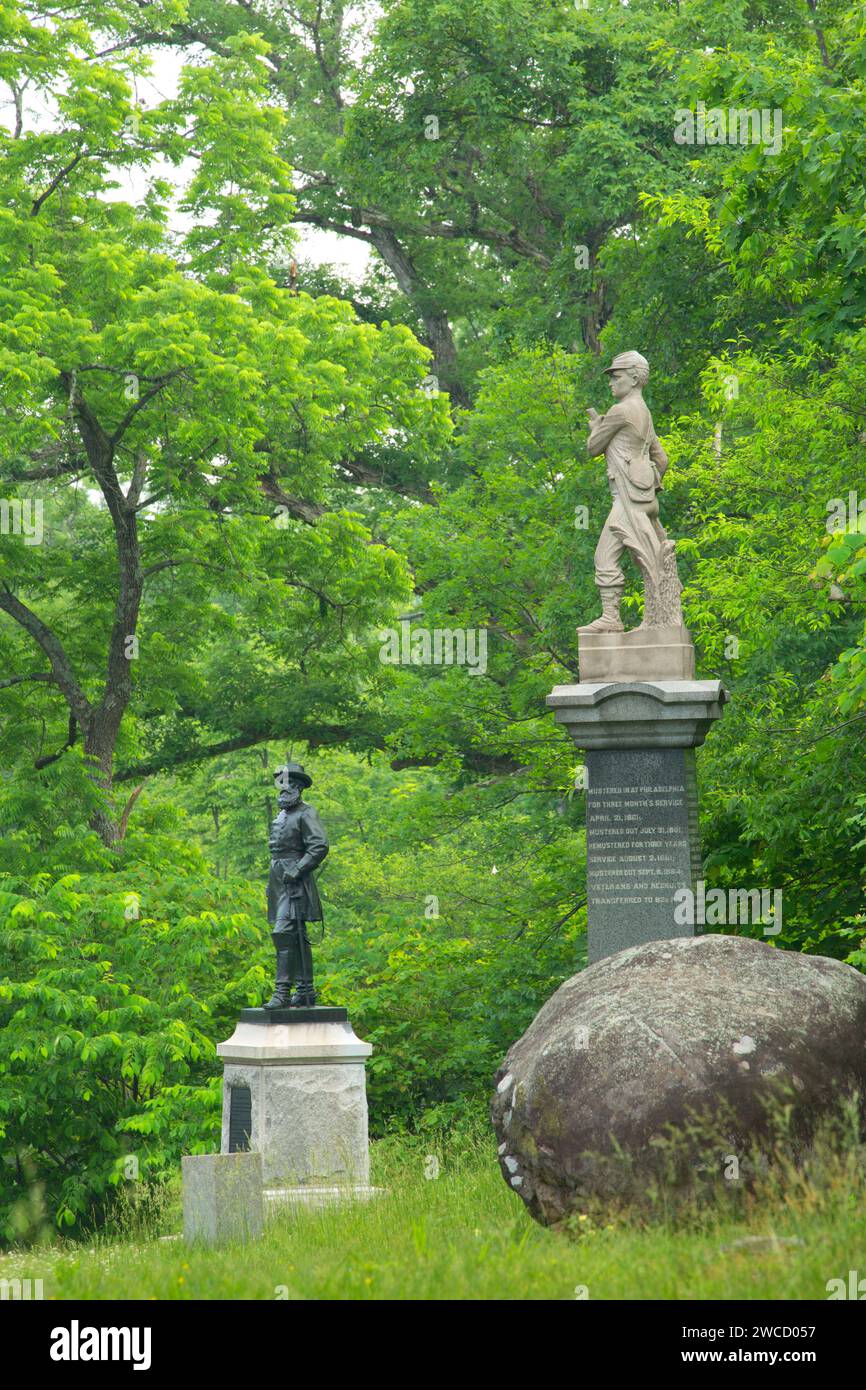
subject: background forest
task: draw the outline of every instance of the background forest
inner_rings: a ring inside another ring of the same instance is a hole
[[[326,935],[314,944],[322,1001],[347,1003],[357,1033],[375,1045],[369,1076],[372,1132],[447,1127],[484,1108],[497,1062],[560,982],[585,963],[584,805],[575,751],[544,707],[553,684],[577,677],[577,625],[596,615],[592,554],[608,500],[603,466],[585,457],[586,407],[608,399],[602,369],[613,353],[637,347],[652,364],[648,399],[670,460],[661,513],[677,547],[700,676],[722,678],[733,698],[699,758],[706,883],[783,890],[782,948],[834,956],[866,969],[866,123],[866,13],[846,0],[589,0],[361,0],[0,0],[0,1234],[23,1239],[46,1223],[75,1234],[105,1213],[124,1177],[162,1183],[186,1152],[217,1147],[221,1080],[215,1045],[270,988],[273,953],[263,908],[274,767],[288,755],[305,763],[333,848],[320,876]],[[486,660],[476,667],[383,661],[388,632],[401,622],[486,635]],[[675,140],[682,111],[781,111],[781,147]],[[362,248],[354,276],[340,259],[343,245]],[[640,620],[635,584],[626,621]]]

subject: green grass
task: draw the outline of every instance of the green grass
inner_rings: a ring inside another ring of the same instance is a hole
[[[388,1140],[374,1146],[374,1180],[388,1187],[388,1195],[372,1202],[276,1217],[255,1244],[210,1250],[186,1247],[181,1240],[105,1233],[87,1245],[54,1245],[0,1256],[0,1278],[43,1278],[46,1299],[243,1299],[574,1300],[584,1286],[590,1299],[827,1299],[826,1282],[858,1268],[866,1276],[866,1206],[862,1184],[844,1160],[817,1185],[792,1173],[787,1192],[753,1200],[738,1220],[711,1209],[685,1225],[663,1220],[644,1226],[621,1220],[600,1226],[588,1216],[576,1221],[577,1232],[570,1236],[538,1227],[500,1177],[491,1143],[465,1142],[461,1152],[443,1155],[438,1178],[426,1179],[424,1148]],[[797,1244],[724,1249],[745,1236],[794,1238]],[[180,1229],[177,1191],[162,1218],[166,1229]]]

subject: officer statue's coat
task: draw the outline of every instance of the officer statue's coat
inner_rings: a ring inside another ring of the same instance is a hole
[[[271,867],[267,887],[268,921],[273,926],[279,914],[282,920],[321,921],[323,916],[320,899],[313,871],[327,856],[329,845],[316,809],[301,799],[293,807],[279,812],[272,823],[269,840]],[[302,876],[297,883],[285,882],[285,870],[295,868]]]

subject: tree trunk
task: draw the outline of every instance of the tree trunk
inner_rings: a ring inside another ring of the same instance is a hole
[[[427,293],[412,259],[389,228],[373,225],[370,230],[370,240],[391,271],[403,293],[412,301],[424,324],[423,340],[433,353],[431,372],[438,378],[441,389],[448,392],[455,404],[465,407],[469,406],[469,398],[457,379],[457,352],[448,316],[445,312],[426,303]]]
[[[84,750],[93,781],[110,796],[113,790],[113,759],[119,727],[119,720],[110,719],[97,708],[94,713],[85,735]],[[107,807],[98,811],[91,819],[91,826],[107,846],[116,843],[121,839],[119,822]]]
[[[105,684],[101,699],[91,710],[85,728],[85,753],[90,761],[95,782],[110,795],[113,785],[113,758],[120,727],[132,695],[131,661],[137,657],[136,631],[144,585],[137,525],[136,493],[143,483],[143,469],[138,469],[128,496],[124,494],[114,464],[115,447],[122,428],[109,438],[79,392],[75,397],[76,419],[92,470],[101,489],[113,524],[118,568],[118,584],[108,654]],[[93,826],[107,845],[120,839],[120,826],[109,811],[100,811],[94,819]]]

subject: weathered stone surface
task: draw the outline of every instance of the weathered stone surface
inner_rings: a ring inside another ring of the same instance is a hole
[[[697,1114],[724,1114],[732,1153],[744,1153],[767,1132],[767,1099],[782,1086],[795,1098],[795,1115],[804,1132],[843,1095],[866,1090],[866,977],[836,960],[787,952],[747,938],[715,935],[646,943],[610,956],[568,980],[546,1003],[521,1039],[513,1045],[497,1075],[492,1110],[503,1176],[542,1224],[559,1222],[587,1198],[609,1196],[617,1146],[638,1172],[653,1172],[657,1152],[652,1142]]]
[[[234,1241],[244,1242],[259,1237],[263,1227],[262,1163],[260,1154],[252,1152],[182,1156],[182,1187],[184,1238],[187,1243],[217,1244]]]
[[[303,1184],[366,1183],[369,1176],[368,1118],[364,1065],[373,1048],[355,1035],[349,1022],[291,1022],[292,1009],[287,1022],[240,1020],[231,1038],[216,1048],[224,1063],[223,1152],[229,1151],[232,1090],[236,1087],[249,1087],[251,1120],[250,1148],[261,1153],[264,1185],[269,1188]]]

